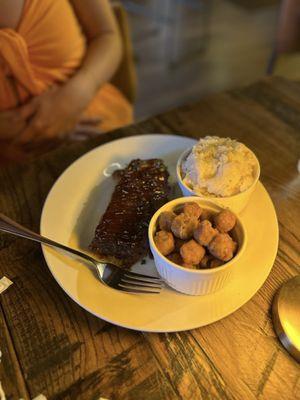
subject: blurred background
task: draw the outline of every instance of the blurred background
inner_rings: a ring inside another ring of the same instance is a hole
[[[135,109],[136,121],[200,98],[209,94],[249,84],[266,75],[276,45],[278,25],[282,4],[279,0],[122,0],[121,4],[126,11],[133,51],[134,68],[137,76],[136,105]],[[296,0],[298,11],[300,2]]]

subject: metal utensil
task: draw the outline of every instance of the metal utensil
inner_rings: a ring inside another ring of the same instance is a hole
[[[296,276],[284,283],[275,296],[272,309],[274,327],[280,341],[290,354],[300,363],[300,276]]]
[[[123,269],[111,263],[104,261],[106,260],[98,261],[89,255],[77,250],[56,242],[40,235],[32,231],[12,220],[6,216],[0,213],[0,231],[8,233],[42,243],[49,246],[60,249],[77,256],[90,263],[95,269],[98,279],[105,284],[115,289],[131,293],[160,293],[163,283],[160,278],[155,277],[133,272],[126,269]]]
[[[279,339],[288,352],[300,363],[300,274],[290,279],[282,285],[276,294],[273,301],[272,312],[274,328]],[[300,175],[300,158],[297,165],[297,169]]]

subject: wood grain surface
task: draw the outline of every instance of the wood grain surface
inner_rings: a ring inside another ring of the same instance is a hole
[[[62,148],[31,163],[0,171],[0,211],[33,229],[38,230],[42,206],[54,181],[71,162],[91,148],[117,138],[154,132],[173,133],[195,137],[212,134],[237,138],[252,148],[260,160],[262,172],[261,179],[273,199],[279,219],[280,239],[278,254],[272,271],[264,285],[249,302],[233,314],[214,324],[187,332],[167,334],[140,333],[117,327],[93,317],[68,298],[51,276],[43,258],[39,245],[5,234],[0,234],[0,276],[8,276],[14,283],[0,298],[0,349],[2,354],[0,366],[0,381],[8,399],[30,399],[42,393],[47,399],[92,400],[102,397],[111,400],[243,399],[280,399],[291,400],[300,399],[300,368],[280,344],[273,330],[270,310],[273,297],[280,285],[290,277],[300,273],[300,176],[297,171],[297,162],[300,157],[300,84],[273,77],[248,87],[212,96],[201,101],[163,114],[144,122],[102,136],[92,141]]]

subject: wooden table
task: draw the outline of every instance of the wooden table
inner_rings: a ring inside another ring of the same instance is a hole
[[[256,295],[237,312],[214,324],[187,332],[168,334],[152,334],[136,332],[113,326],[90,315],[68,298],[52,277],[45,263],[39,245],[5,234],[0,235],[0,277],[5,275],[15,283],[0,296],[0,347],[2,354],[0,366],[0,379],[8,399],[31,398],[43,393],[48,399],[96,399],[103,397],[111,400],[238,399],[300,399],[300,368],[280,344],[273,331],[270,308],[273,297],[280,285],[290,277],[300,273],[300,176],[297,171],[297,162],[300,157],[300,84],[274,78],[265,80],[246,88],[216,95],[196,103],[168,112],[144,122],[102,136],[93,141],[58,150],[30,164],[0,171],[0,211],[38,231],[41,211],[45,198],[55,180],[70,163],[91,148],[120,137],[154,132],[173,133],[196,137],[207,133],[237,138],[253,149],[261,162],[262,172],[261,179],[274,201],[279,220],[280,240],[278,255],[270,276]]]

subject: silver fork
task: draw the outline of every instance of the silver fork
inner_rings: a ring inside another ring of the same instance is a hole
[[[99,261],[87,254],[54,241],[38,234],[17,223],[6,216],[0,213],[0,231],[8,233],[35,241],[52,247],[61,249],[78,257],[83,259],[94,266],[97,276],[101,282],[115,289],[131,293],[152,293],[159,294],[164,282],[159,278],[155,277],[133,272],[119,267],[104,260]]]

